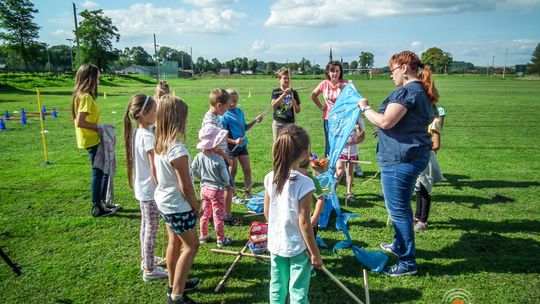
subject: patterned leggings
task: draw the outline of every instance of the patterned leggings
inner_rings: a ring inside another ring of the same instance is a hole
[[[143,269],[154,269],[154,255],[156,239],[156,235],[159,227],[159,215],[158,208],[156,202],[152,200],[152,201],[140,201],[141,215],[141,226],[140,233],[141,251],[143,262]]]
[[[217,189],[206,187],[202,187],[200,196],[203,204],[203,214],[200,220],[200,232],[202,237],[208,236],[208,224],[209,221],[213,216],[214,228],[216,232],[216,237],[218,241],[222,241],[224,238],[224,201],[225,191]]]

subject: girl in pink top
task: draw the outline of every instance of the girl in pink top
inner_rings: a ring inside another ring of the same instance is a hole
[[[323,113],[323,123],[325,135],[325,156],[327,156],[329,152],[328,133],[328,118],[331,110],[337,98],[347,83],[347,81],[343,79],[343,70],[340,61],[330,61],[326,67],[326,79],[319,83],[319,84],[314,90],[311,95],[312,99],[315,104]],[[320,103],[319,96],[322,92],[325,104]]]

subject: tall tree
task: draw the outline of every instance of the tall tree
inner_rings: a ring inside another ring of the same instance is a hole
[[[109,63],[117,57],[112,48],[112,41],[118,42],[120,38],[117,27],[113,25],[111,18],[104,15],[102,9],[97,10],[85,10],[80,13],[80,15],[83,19],[79,24],[78,30],[76,34],[82,42],[81,51],[84,62],[96,64],[100,69],[107,70]]]
[[[531,59],[531,63],[529,66],[529,72],[534,73],[540,73],[540,43],[538,43],[532,55]]]
[[[453,60],[451,53],[445,52],[441,49],[436,47],[432,47],[427,50],[422,54],[421,59],[422,63],[430,65],[432,69],[435,73],[444,73],[451,68]]]
[[[39,36],[38,30],[41,28],[33,22],[34,14],[39,12],[34,8],[34,4],[28,0],[0,0],[0,27],[6,32],[0,32],[0,39],[4,40],[9,51],[18,54],[24,62],[25,68],[27,71],[29,68],[28,62],[35,56],[39,49],[37,46],[37,40]]]
[[[370,52],[364,52],[362,51],[359,57],[359,61],[358,63],[361,69],[369,69],[373,67],[374,63],[374,55]]]
[[[154,64],[152,57],[143,47],[139,46],[135,46],[130,49],[126,48],[124,52],[127,52],[127,57],[136,65],[148,66],[149,65]]]
[[[358,62],[354,60],[352,62],[351,60],[350,66],[349,64],[350,69],[357,69],[358,67]]]
[[[222,66],[222,65],[218,59],[217,58],[213,58],[212,60],[212,64],[211,65],[212,69],[215,73],[219,73]]]
[[[71,70],[71,50],[69,46],[65,45],[55,45],[48,48],[48,51],[51,65],[56,69],[65,70]]]
[[[253,59],[248,61],[248,69],[254,74],[256,74],[259,65],[257,59]]]

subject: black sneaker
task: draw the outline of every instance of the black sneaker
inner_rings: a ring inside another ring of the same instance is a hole
[[[105,202],[104,201],[103,205],[105,208],[113,210],[118,210],[122,207],[118,204],[115,204],[109,201]]]
[[[176,300],[172,300],[172,298],[171,297],[167,298],[169,299],[169,304],[198,304],[190,298],[185,294],[182,297]]]
[[[105,208],[96,207],[92,207],[92,211],[91,213],[93,217],[103,217],[111,215],[115,213],[117,211]]]
[[[185,284],[184,292],[186,292],[190,291],[194,289],[200,284],[201,280],[198,278],[192,278],[190,279],[188,278]],[[171,297],[170,296],[172,293],[172,286],[168,286],[167,293],[167,297]]]

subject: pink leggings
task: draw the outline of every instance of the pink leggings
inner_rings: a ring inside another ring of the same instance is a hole
[[[201,237],[206,237],[208,234],[208,224],[209,220],[213,217],[214,228],[216,232],[216,236],[218,241],[222,241],[224,238],[224,205],[225,191],[212,188],[208,187],[202,187],[200,194],[203,206],[203,214],[200,220],[200,229]]]

